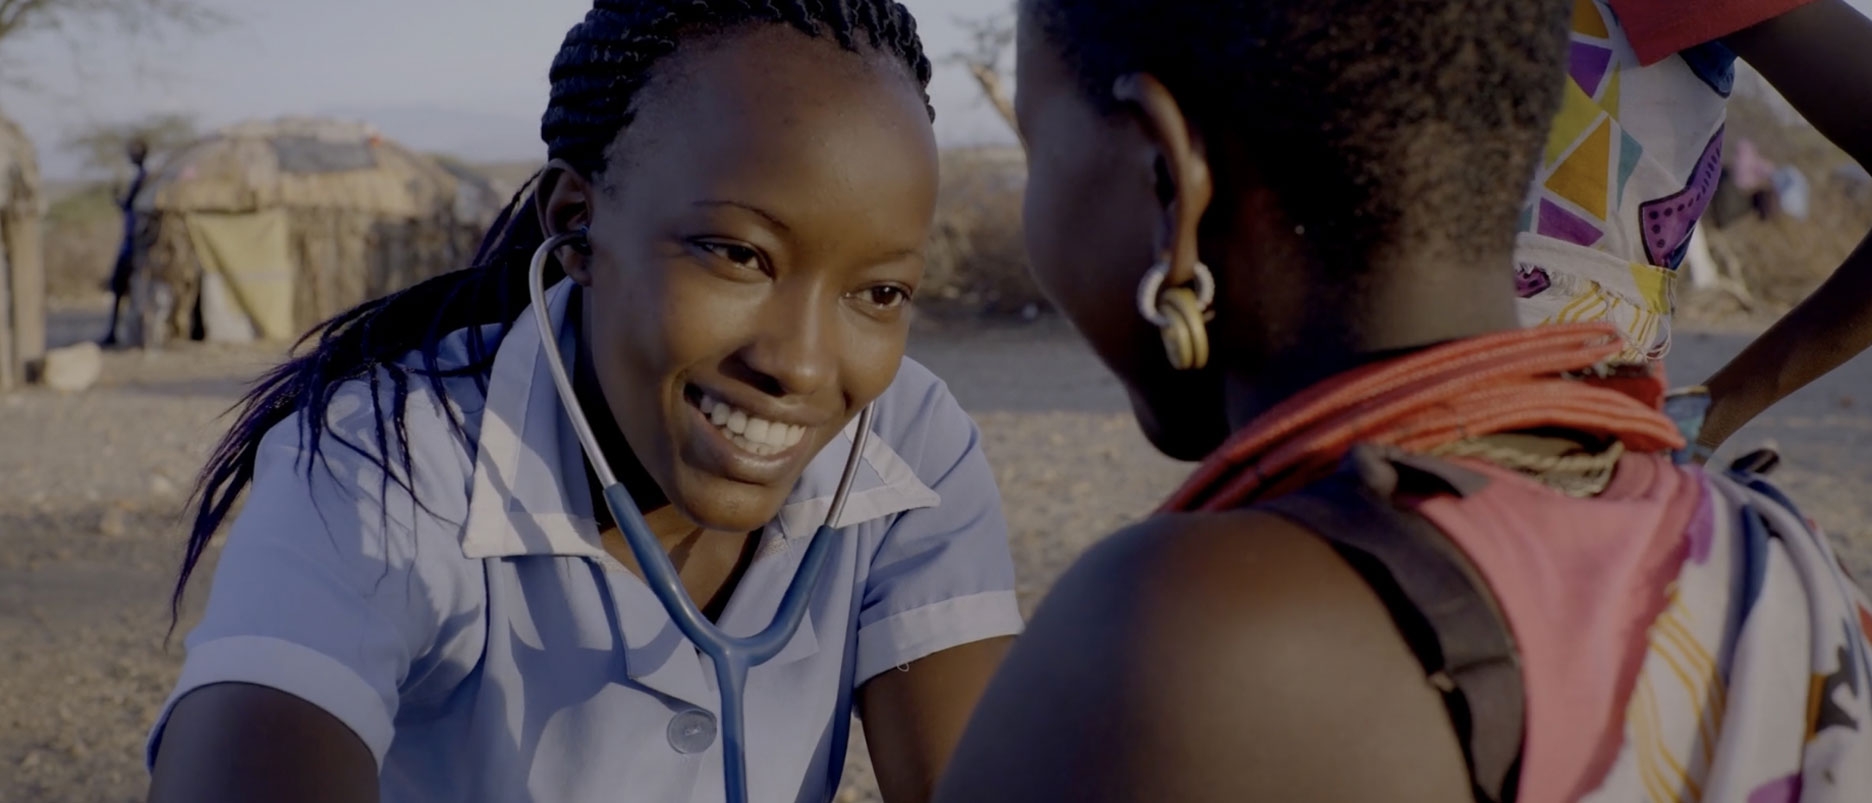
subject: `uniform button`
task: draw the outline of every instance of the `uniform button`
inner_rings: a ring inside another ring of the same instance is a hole
[[[689,709],[678,713],[669,722],[666,731],[670,745],[679,753],[689,755],[704,752],[713,744],[717,731],[716,719],[714,715],[701,709]]]

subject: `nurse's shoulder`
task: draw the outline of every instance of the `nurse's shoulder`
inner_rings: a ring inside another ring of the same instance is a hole
[[[262,789],[269,800],[377,800],[379,767],[391,741],[398,709],[470,671],[485,635],[479,617],[459,615],[485,605],[480,562],[464,557],[460,544],[482,412],[482,391],[471,377],[429,377],[415,354],[401,361],[404,372],[383,371],[336,385],[321,421],[314,426],[297,414],[270,429],[257,447],[252,489],[226,538],[202,622],[190,634],[183,674],[150,737],[147,758],[153,773],[150,799],[249,799]],[[467,364],[466,330],[442,340],[435,364],[446,372]]]

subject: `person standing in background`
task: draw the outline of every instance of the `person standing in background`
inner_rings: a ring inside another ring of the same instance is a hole
[[[133,138],[127,145],[127,156],[134,168],[133,178],[127,190],[118,203],[122,213],[123,229],[120,247],[107,288],[113,295],[109,327],[100,345],[110,347],[118,344],[118,327],[124,300],[128,294],[133,262],[133,252],[135,240],[135,224],[134,203],[146,177],[145,163],[148,155],[148,144],[141,138]]]

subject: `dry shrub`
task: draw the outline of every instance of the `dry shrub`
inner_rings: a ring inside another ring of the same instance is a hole
[[[970,148],[945,151],[942,158],[941,181],[935,224],[929,250],[923,298],[925,307],[939,312],[1003,314],[1019,313],[1031,306],[1044,307],[1045,303],[1028,272],[1021,227],[1022,198],[1026,172],[1023,154],[1016,148]]]

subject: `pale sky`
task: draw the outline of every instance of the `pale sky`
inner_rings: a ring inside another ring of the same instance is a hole
[[[55,34],[8,44],[8,75],[0,76],[0,111],[23,125],[38,145],[44,173],[66,179],[77,170],[74,159],[58,147],[67,133],[91,123],[128,121],[156,112],[187,112],[208,128],[244,119],[292,114],[332,114],[372,120],[388,134],[420,149],[453,151],[475,159],[532,159],[544,152],[537,140],[537,122],[547,97],[546,71],[566,30],[583,15],[591,0],[200,0],[233,12],[238,24],[214,34],[157,41],[136,40],[115,32],[83,35],[77,45]],[[937,134],[946,145],[1012,141],[1012,136],[960,67],[940,67],[931,92],[938,110]],[[966,45],[956,18],[978,18],[1009,7],[1012,0],[904,0],[918,18],[928,52],[937,58]],[[38,88],[24,91],[6,85],[21,69]],[[1850,0],[1871,14],[1872,0]]]
[[[336,114],[369,119],[418,148],[476,151],[470,157],[527,159],[544,152],[537,139],[537,122],[547,99],[547,68],[567,29],[591,7],[588,0],[202,0],[237,15],[237,25],[207,36],[141,42],[116,33],[88,35],[78,46],[54,34],[8,44],[8,72],[24,70],[37,87],[25,91],[0,84],[0,111],[23,126],[38,146],[45,173],[59,179],[76,171],[73,159],[57,147],[66,133],[91,123],[132,120],[154,112],[191,112],[206,126],[293,113]],[[940,66],[931,92],[938,111],[938,134],[946,145],[1013,139],[960,68]],[[952,52],[966,44],[954,19],[982,17],[1011,5],[1010,0],[908,0],[932,57]]]

